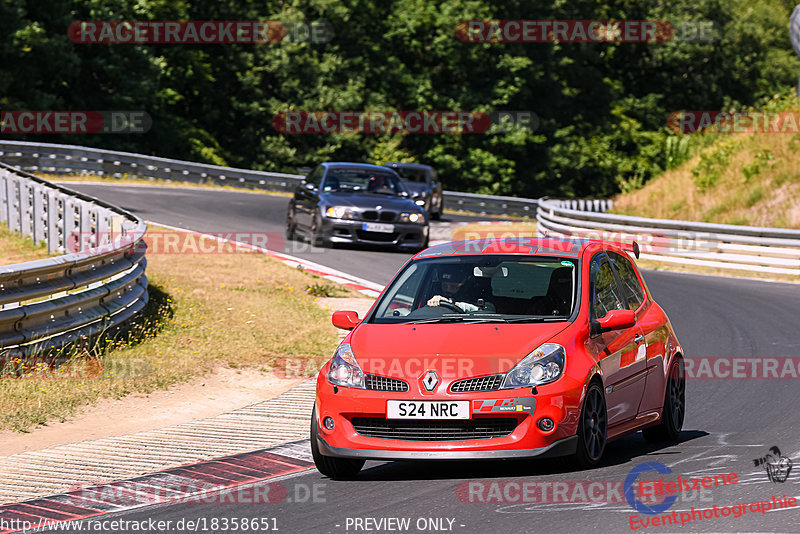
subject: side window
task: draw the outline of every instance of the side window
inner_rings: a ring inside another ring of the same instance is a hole
[[[644,291],[629,260],[617,253],[609,252],[609,258],[615,269],[627,298],[629,309],[635,310],[641,305],[644,300]]]
[[[322,179],[325,170],[323,166],[319,166],[306,177],[306,182],[313,185],[319,189]]]
[[[599,319],[605,316],[608,311],[618,309],[625,309],[619,294],[619,290],[610,263],[606,260],[604,255],[597,255],[593,260],[590,268],[592,284],[592,308],[595,319]]]

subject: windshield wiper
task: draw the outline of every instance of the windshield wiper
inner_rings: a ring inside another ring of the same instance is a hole
[[[446,315],[444,316],[436,317],[427,319],[423,319],[412,321],[407,322],[401,324],[425,324],[443,322],[461,322],[465,320],[465,316],[461,315]]]
[[[538,316],[525,316],[523,317],[518,317],[507,319],[508,323],[536,322],[563,322],[568,318],[565,316],[550,317]]]

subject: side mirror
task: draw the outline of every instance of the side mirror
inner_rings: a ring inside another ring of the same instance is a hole
[[[592,331],[593,335],[615,330],[619,330],[633,327],[636,323],[635,312],[632,310],[611,310],[602,318],[593,322]]]
[[[339,329],[348,330],[354,329],[360,322],[357,312],[353,311],[335,311],[332,316],[332,324]]]

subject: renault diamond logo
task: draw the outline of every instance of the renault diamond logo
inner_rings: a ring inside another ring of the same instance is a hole
[[[433,391],[439,383],[439,379],[437,375],[434,371],[428,371],[423,378],[422,382],[427,391]]]

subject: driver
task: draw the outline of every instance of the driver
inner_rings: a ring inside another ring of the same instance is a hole
[[[485,310],[487,306],[479,306],[465,301],[470,299],[466,293],[467,287],[465,287],[468,277],[466,273],[462,270],[452,266],[449,266],[444,268],[440,274],[442,294],[438,294],[434,296],[427,301],[427,306],[440,306],[441,301],[447,301],[457,306],[464,312],[472,312],[480,310]]]

